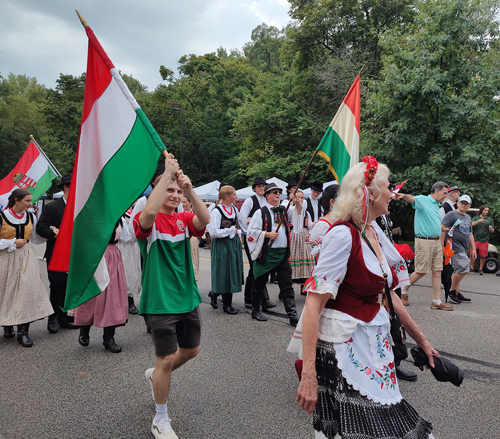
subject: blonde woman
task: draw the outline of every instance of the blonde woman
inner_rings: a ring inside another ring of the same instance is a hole
[[[401,397],[395,371],[388,312],[382,305],[384,298],[381,293],[387,279],[388,287],[394,289],[400,280],[407,279],[406,267],[399,254],[374,220],[387,212],[392,193],[389,189],[389,169],[369,156],[349,170],[343,179],[339,195],[333,208],[333,226],[324,238],[317,266],[305,287],[308,293],[301,323],[297,328],[296,335],[302,330],[303,371],[296,398],[300,406],[313,416],[313,425],[316,439],[335,439],[345,437],[388,438],[433,438],[431,424],[421,418],[415,410]],[[392,291],[391,295],[394,307],[407,331],[428,356],[431,368],[435,366],[433,356],[439,356],[407,312],[397,295]]]
[[[218,199],[215,207],[210,214],[210,223],[207,228],[212,239],[211,248],[211,273],[212,287],[209,295],[211,299],[212,306],[216,308],[217,303],[216,299],[219,294],[222,296],[223,304],[223,311],[229,314],[234,315],[239,312],[232,306],[232,297],[234,293],[241,292],[243,275],[242,254],[241,242],[237,232],[238,211],[234,204],[237,197],[235,189],[231,186],[225,185],[219,191]]]

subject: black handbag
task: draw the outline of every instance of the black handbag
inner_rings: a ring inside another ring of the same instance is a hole
[[[389,307],[390,329],[391,337],[394,343],[393,350],[394,357],[396,362],[400,362],[408,357],[408,351],[406,343],[406,335],[403,324],[394,309],[390,290],[388,286],[388,276],[385,272],[379,260],[380,265],[385,281],[385,293]],[[378,257],[370,242],[364,233],[360,233],[372,252]],[[356,224],[355,226],[362,232]]]

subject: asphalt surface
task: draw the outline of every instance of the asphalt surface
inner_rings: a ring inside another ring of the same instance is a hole
[[[117,329],[115,340],[123,347],[123,353],[111,354],[102,347],[102,329],[92,328],[90,347],[84,348],[77,343],[78,330],[62,330],[54,336],[46,331],[46,320],[33,323],[29,334],[35,344],[32,348],[23,348],[14,340],[0,339],[0,439],[100,439],[105,438],[138,439],[152,438],[150,430],[155,407],[143,372],[154,365],[154,348],[141,316],[131,315],[127,325]],[[173,373],[169,410],[173,426],[180,439],[313,438],[312,417],[300,410],[294,401],[298,383],[293,364],[296,357],[285,350],[294,330],[285,318],[283,304],[277,299],[278,287],[269,284],[270,298],[279,304],[267,323],[254,321],[243,305],[243,293],[235,295],[234,301],[241,314],[232,317],[210,307],[207,295],[210,288],[210,253],[201,249],[199,286],[204,302],[201,306],[203,325],[200,355]],[[405,368],[419,372],[415,383],[400,382],[401,392],[423,417],[433,423],[435,438],[440,439],[468,438],[473,439],[500,438],[498,411],[500,396],[500,348],[498,336],[500,303],[500,278],[490,274],[482,276],[475,274],[465,277],[461,292],[472,299],[472,303],[456,305],[453,312],[431,310],[430,274],[410,290],[410,312],[436,349],[463,369],[466,378],[459,389],[449,383],[438,383],[429,371],[421,372],[409,362],[404,362]],[[301,311],[305,298],[297,294],[297,305]],[[46,282],[45,261],[39,261]],[[43,255],[43,248],[39,246],[37,252]]]

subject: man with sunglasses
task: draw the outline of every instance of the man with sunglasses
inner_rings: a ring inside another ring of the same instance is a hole
[[[289,232],[285,210],[280,204],[280,198],[283,190],[274,183],[266,184],[265,193],[267,203],[253,214],[247,232],[247,243],[250,251],[251,259],[255,262],[253,266],[254,280],[251,293],[252,297],[252,318],[258,321],[266,321],[267,317],[262,313],[260,305],[269,273],[275,270],[277,274],[277,278],[280,289],[279,298],[282,299],[291,325],[296,326],[299,320],[296,309],[292,279],[292,270],[289,262],[290,250]]]

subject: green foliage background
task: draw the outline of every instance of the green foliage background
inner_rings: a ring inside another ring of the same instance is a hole
[[[159,86],[150,91],[137,79],[122,72],[125,81],[158,132],[169,151],[180,157],[181,108],[184,114],[184,169],[196,186],[218,178],[241,188],[258,175],[286,179],[299,178],[353,80],[363,66],[362,95],[361,155],[372,154],[389,166],[398,181],[408,180],[405,190],[413,194],[428,193],[433,182],[441,180],[458,186],[472,197],[474,208],[486,203],[492,206],[494,219],[500,224],[499,114],[500,97],[498,0],[289,0],[291,21],[285,29],[279,29],[263,24],[253,30],[249,41],[240,51],[221,48],[204,55],[187,54],[180,58],[177,73],[159,64]],[[61,74],[53,90],[37,83],[35,70],[24,75],[0,75],[0,179],[8,173],[20,157],[32,133],[63,175],[72,171],[79,134],[85,77]],[[407,238],[412,236],[413,211],[408,205],[394,203],[393,208]],[[307,178],[306,185],[317,179],[325,181],[333,179],[324,161],[317,157]]]

